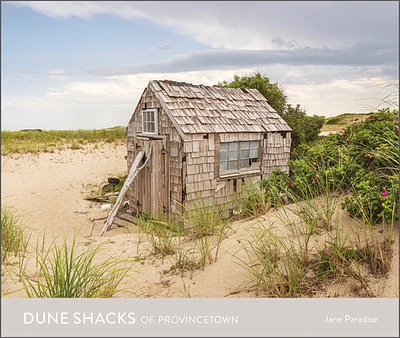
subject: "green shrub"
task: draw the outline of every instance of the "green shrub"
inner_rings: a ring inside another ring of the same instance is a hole
[[[379,221],[391,222],[397,218],[398,194],[399,143],[398,138],[398,112],[385,109],[370,115],[362,122],[352,124],[337,134],[328,136],[316,144],[301,145],[291,154],[289,178],[291,192],[295,193],[299,197],[306,197],[313,193],[319,195],[326,189],[319,184],[325,176],[329,178],[326,182],[330,191],[350,193],[342,206],[352,215],[356,217],[363,217],[365,221],[374,224]]]

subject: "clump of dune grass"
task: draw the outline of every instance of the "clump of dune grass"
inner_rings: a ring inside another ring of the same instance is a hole
[[[338,224],[333,231],[327,233],[323,242],[317,247],[313,256],[310,260],[310,267],[315,273],[315,281],[317,282],[321,280],[328,279],[339,281],[349,275],[354,276],[357,274],[358,278],[362,278],[358,270],[352,271],[353,268],[358,268],[359,257],[353,243],[352,238],[355,233],[352,229],[342,230]]]
[[[1,234],[2,238],[1,245],[1,250],[2,264],[7,264],[12,256],[16,257],[20,254],[26,252],[28,243],[29,241],[29,237],[25,229],[22,224],[19,216],[12,210],[8,208],[2,207],[1,212]]]
[[[199,201],[193,210],[187,210],[184,215],[185,219],[184,218],[185,228],[187,232],[189,232],[191,237],[195,239],[213,235],[219,235],[222,231],[226,229],[227,220],[223,218],[223,214],[224,210],[223,207],[213,204],[209,205]]]
[[[207,262],[211,263],[216,261],[218,257],[220,247],[230,228],[227,219],[223,217],[224,210],[223,207],[215,204],[206,204],[203,202],[199,202],[195,209],[186,211],[185,218],[185,229],[194,243],[199,255],[199,266],[204,268]]]
[[[200,262],[196,257],[196,253],[193,246],[185,246],[185,240],[181,239],[178,243],[175,254],[171,262],[171,266],[169,270],[171,272],[180,272],[182,277],[185,271],[190,271],[190,277],[192,277],[194,271],[200,268]]]
[[[167,256],[175,254],[177,245],[176,244],[177,239],[182,235],[183,229],[176,222],[170,221],[163,214],[158,217],[151,218],[141,214],[137,219],[136,225],[138,230],[140,234],[144,234],[151,245],[152,253],[156,255],[161,255],[162,259]]]
[[[264,292],[267,297],[288,298],[298,297],[302,294],[304,287],[305,266],[302,261],[297,249],[292,242],[288,242],[281,236],[277,235],[273,228],[260,223],[260,227],[257,227],[250,235],[248,239],[241,242],[247,257],[246,259],[237,258],[240,265],[248,270],[250,274],[252,287],[258,292]]]
[[[242,185],[241,191],[238,198],[239,202],[237,207],[240,217],[248,218],[249,217],[258,217],[267,213],[271,209],[271,205],[270,201],[266,197],[266,193],[264,188],[259,184],[251,183],[247,183]]]
[[[32,130],[10,131],[1,131],[2,147],[1,154],[6,155],[14,153],[28,153],[51,152],[57,150],[69,148],[72,149],[80,149],[85,145],[91,143],[95,144],[99,142],[112,143],[117,143],[126,141],[125,128],[121,127],[114,128],[87,130],[44,130],[36,129]]]
[[[158,217],[148,217],[142,214],[138,216],[135,223],[136,229],[142,237],[144,235],[150,246],[151,253],[159,256],[163,259],[167,257],[171,264],[169,272],[178,272],[182,273],[186,271],[192,272],[197,269],[204,268],[207,263],[212,263],[216,261],[218,256],[220,247],[223,241],[226,237],[229,229],[228,220],[222,217],[223,212],[223,208],[212,204],[211,205],[200,203],[196,209],[192,210],[185,210],[182,206],[183,213],[175,217],[167,217],[162,215]]]
[[[390,271],[391,265],[391,260],[393,252],[392,246],[393,242],[393,233],[397,226],[396,217],[397,210],[395,210],[395,206],[393,206],[392,215],[390,224],[387,224],[383,218],[382,229],[383,230],[377,231],[375,224],[371,223],[365,222],[365,217],[362,218],[363,222],[360,221],[356,223],[357,227],[354,231],[355,234],[354,239],[354,245],[362,262],[368,266],[372,275],[385,276]],[[367,212],[361,207],[359,208],[365,212]]]
[[[101,249],[101,245],[91,248],[85,250],[77,246],[76,234],[70,246],[64,238],[62,244],[59,244],[54,240],[49,247],[45,247],[44,235],[36,244],[35,251],[35,261],[36,269],[33,274],[27,271],[26,267],[21,267],[19,277],[23,284],[23,288],[29,298],[111,298],[119,292],[118,287],[121,282],[128,273],[127,261],[119,258],[111,258],[98,262],[97,258]]]
[[[330,227],[316,232],[321,210],[309,200],[303,201],[302,206],[282,206],[278,214],[279,226],[267,225],[257,220],[258,227],[252,230],[247,238],[241,240],[242,248],[246,254],[246,260],[235,254],[239,264],[249,272],[251,287],[269,297],[302,297],[313,296],[315,292],[324,290],[330,285],[339,284],[346,280],[352,287],[355,296],[368,297],[374,297],[375,295],[369,281],[370,274],[376,278],[384,278],[390,270],[392,254],[393,232],[395,228],[395,211],[393,211],[392,221],[391,225],[381,224],[382,230],[377,230],[376,225],[364,223],[361,219],[349,218],[346,226],[339,218],[334,216],[339,208],[338,202],[321,205],[325,208],[330,207],[322,215],[328,214],[330,218]],[[300,213],[298,208],[306,208],[305,214]]]

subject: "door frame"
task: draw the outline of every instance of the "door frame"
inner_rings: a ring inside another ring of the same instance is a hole
[[[143,213],[150,217],[155,217],[165,212],[169,212],[169,157],[166,150],[165,137],[149,137],[140,137],[137,141],[137,152],[144,150],[145,152],[145,156],[149,156],[151,148],[151,154],[144,168],[139,172],[136,183],[137,189],[137,208],[138,213]]]

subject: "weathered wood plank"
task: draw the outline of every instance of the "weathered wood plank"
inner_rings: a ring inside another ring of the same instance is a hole
[[[145,152],[141,151],[137,156],[134,162],[126,180],[119,194],[115,204],[113,208],[108,216],[107,220],[100,234],[101,237],[104,233],[104,232],[110,229],[117,213],[119,208],[122,204],[123,198],[126,194],[133,181],[136,177],[139,171],[143,169],[144,165],[140,167],[138,167],[143,158]],[[148,157],[150,159],[151,152]]]

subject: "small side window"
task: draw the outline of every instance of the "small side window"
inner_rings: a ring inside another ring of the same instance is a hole
[[[143,133],[152,134],[156,134],[157,132],[157,117],[156,110],[143,110],[142,113],[142,117]]]

